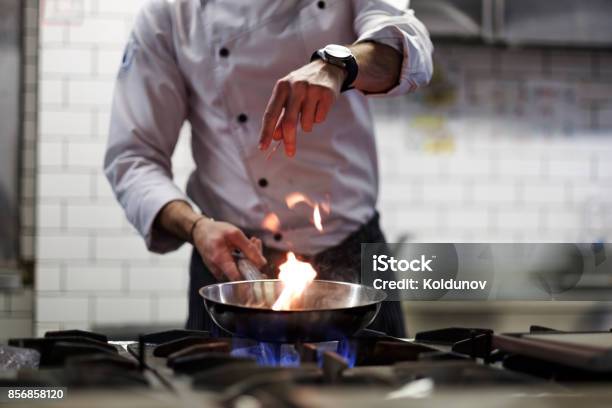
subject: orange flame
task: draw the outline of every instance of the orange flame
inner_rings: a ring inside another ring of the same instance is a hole
[[[319,208],[319,204],[316,204],[313,211],[313,221],[315,228],[320,232],[324,231],[323,230],[321,216]]]
[[[299,261],[295,256],[293,252],[288,252],[287,257],[287,261],[279,266],[280,272],[278,278],[283,282],[283,290],[275,302],[272,306],[272,310],[291,310],[291,304],[302,295],[303,291],[307,288],[314,279],[317,274],[312,265],[306,262]]]
[[[322,218],[321,214],[321,210],[327,214],[330,214],[331,208],[329,201],[329,196],[325,201],[321,202],[314,201],[304,194],[299,192],[292,192],[285,197],[286,204],[289,209],[293,209],[297,204],[304,203],[313,208],[313,212],[312,221],[315,227],[319,232],[323,232]]]
[[[278,217],[275,213],[268,213],[264,218],[262,221],[261,226],[265,229],[274,232],[276,232],[280,230],[280,225],[281,225],[280,221]]]
[[[288,208],[292,209],[298,204],[302,202],[303,202],[309,205],[309,206],[313,206],[313,204],[311,200],[303,194],[298,192],[293,192],[286,196],[285,200],[288,207]]]

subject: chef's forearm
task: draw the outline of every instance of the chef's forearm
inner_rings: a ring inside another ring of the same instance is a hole
[[[176,200],[168,203],[160,211],[155,220],[155,228],[162,229],[178,238],[187,242],[191,242],[191,232],[194,224],[202,215],[193,210],[191,206],[186,202],[182,200]]]
[[[359,68],[358,75],[353,85],[356,88],[366,93],[383,93],[391,89],[398,84],[402,63],[402,56],[398,51],[391,47],[386,45],[373,42],[362,42],[349,47],[355,56]]]

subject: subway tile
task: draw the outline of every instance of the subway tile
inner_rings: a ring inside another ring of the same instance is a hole
[[[6,341],[11,338],[16,338],[31,337],[32,333],[33,323],[31,318],[19,317],[4,316],[0,318],[0,326],[3,330],[0,330],[0,342],[4,343]]]
[[[517,229],[522,230],[524,229],[529,230],[536,230],[539,228],[541,221],[541,215],[540,211],[528,209],[522,209],[511,209],[501,210],[496,213],[496,224],[499,229],[504,230],[513,230]]]
[[[86,321],[89,319],[88,312],[88,299],[83,296],[72,296],[64,294],[60,297],[56,296],[46,295],[39,293],[36,303],[36,316],[38,322],[67,322]]]
[[[91,167],[97,169],[102,169],[106,144],[104,141],[98,142],[91,141],[87,142],[73,141],[67,142],[67,157],[66,164],[69,166],[82,166]]]
[[[50,264],[41,264],[40,261],[36,267],[35,278],[35,289],[37,292],[52,291],[58,291],[61,289],[60,284],[60,274],[61,268],[58,262]]]
[[[124,15],[128,16],[135,15],[141,7],[144,2],[141,0],[105,0],[98,3],[98,13],[103,14],[107,13],[112,14]]]
[[[570,197],[569,204],[576,206],[595,206],[608,205],[612,204],[612,185],[608,184],[610,182],[602,183],[596,183],[576,183],[572,184],[569,190],[570,192]]]
[[[41,141],[38,146],[38,164],[41,166],[59,166],[63,165],[64,161],[64,146],[62,142],[47,142]]]
[[[472,197],[474,201],[485,202],[493,202],[512,203],[516,202],[518,195],[517,185],[513,183],[498,183],[486,182],[481,184],[474,184],[472,192]]]
[[[48,45],[58,45],[63,43],[64,37],[67,32],[67,27],[63,25],[56,25],[44,24],[40,26],[40,36],[41,46],[44,47]]]
[[[95,193],[97,198],[102,198],[106,199],[115,198],[114,192],[113,191],[108,180],[103,172],[97,174],[95,181]]]
[[[119,47],[112,49],[97,49],[97,64],[95,67],[96,73],[99,75],[111,76],[115,77],[119,70],[122,61],[123,53],[123,49]]]
[[[39,83],[39,100],[42,107],[53,105],[59,105],[64,103],[66,99],[66,96],[64,92],[64,88],[63,81],[58,79],[51,79],[41,76]],[[46,112],[43,108],[42,112]]]
[[[133,235],[131,236],[98,236],[95,240],[95,251],[97,259],[106,260],[146,260],[151,259],[151,256],[147,250],[143,240],[137,236]]]
[[[109,111],[105,110],[101,110],[97,112],[95,120],[95,125],[94,132],[96,136],[102,136],[105,141],[109,134],[110,120],[111,116]]]
[[[42,137],[49,136],[75,136],[86,137],[92,134],[93,127],[92,116],[91,112],[82,112],[66,110],[60,110],[42,109],[40,116],[39,131]]]
[[[404,210],[400,209],[396,217],[395,223],[402,226],[402,228],[409,231],[417,229],[430,228],[438,228],[441,224],[441,213],[442,211],[434,209],[418,207],[413,206]]]
[[[90,17],[83,20],[83,24],[73,25],[68,28],[68,41],[72,44],[110,44],[120,46],[124,44],[127,40],[126,24],[125,17],[111,18],[102,18]]]
[[[453,208],[453,211],[448,212],[446,215],[446,227],[451,229],[485,229],[489,227],[489,215],[486,208],[476,208],[472,209],[464,208]]]
[[[110,323],[116,324],[119,323],[137,323],[139,324],[153,322],[152,300],[148,297],[134,297],[127,298],[123,296],[99,296],[95,302],[95,311],[94,322],[99,324]]]
[[[105,229],[120,229],[125,225],[124,220],[125,216],[119,204],[114,202],[106,202],[108,203],[84,204],[74,204],[68,203],[66,207],[66,227],[69,229],[80,229],[85,228],[94,230]]]
[[[551,178],[561,178],[565,180],[572,180],[574,179],[587,181],[589,179],[591,171],[591,164],[589,159],[578,160],[564,159],[552,159],[547,162],[548,173]]]
[[[58,48],[48,46],[43,48],[40,57],[40,68],[43,75],[52,74],[60,74],[64,76],[68,76],[78,74],[91,74],[93,69],[92,65],[93,55],[92,51],[88,49],[68,48],[64,47]]]
[[[563,184],[550,184],[537,183],[533,184],[527,184],[522,187],[522,201],[526,204],[545,204],[547,203],[552,204],[563,203],[566,199],[566,190]]]
[[[121,267],[105,267],[93,265],[67,265],[65,275],[65,289],[68,291],[90,291],[95,293],[103,291],[120,291],[122,288],[122,272]]]
[[[409,180],[404,181],[399,179],[394,180],[382,178],[379,188],[379,196],[381,201],[406,204],[409,203],[422,202],[423,200],[422,194],[423,186],[421,182],[412,182]]]
[[[425,181],[423,188],[423,201],[427,203],[434,203],[459,202],[465,200],[466,190],[462,184],[457,182],[445,182],[431,181],[429,182]]]
[[[407,153],[401,157],[401,159],[396,165],[398,177],[425,176],[431,176],[440,175],[445,164],[447,157],[446,155],[436,155],[419,152],[417,153]],[[379,154],[380,157],[385,157],[385,151],[381,151]],[[397,149],[396,145],[393,149]]]
[[[90,256],[90,238],[85,235],[45,235],[38,235],[36,242],[37,244],[37,258],[41,260],[59,260],[82,259],[88,259]]]
[[[129,288],[130,292],[158,292],[173,291],[187,293],[187,284],[188,268],[182,269],[171,266],[163,267],[152,266],[150,267],[131,267],[129,271]]]
[[[91,183],[92,179],[89,174],[52,173],[45,172],[38,175],[38,195],[42,198],[61,198],[90,197],[92,190]]]
[[[570,230],[577,231],[583,228],[585,220],[583,212],[579,209],[572,210],[566,209],[547,209],[544,213],[544,226],[547,231],[564,230]]]
[[[457,176],[472,175],[485,177],[489,176],[491,169],[491,160],[481,157],[475,157],[472,155],[464,154],[466,155],[454,155],[446,158],[445,163],[448,175],[451,176]]]
[[[534,177],[543,176],[543,162],[542,158],[520,159],[522,158],[505,158],[496,162],[497,171],[500,176],[522,178],[527,176]],[[519,152],[516,156],[520,156]]]
[[[107,80],[86,80],[74,79],[68,81],[68,103],[72,106],[97,106],[107,109],[111,104],[114,85],[113,81]]]
[[[62,205],[57,203],[38,203],[36,206],[36,210],[37,214],[36,218],[38,228],[43,229],[56,229],[62,227]]]
[[[186,294],[179,296],[160,296],[158,300],[158,321],[161,322],[174,323],[180,326],[182,326],[186,320],[187,316],[188,298]]]
[[[600,155],[597,161],[597,175],[598,179],[608,181],[612,180],[612,157],[608,156]]]
[[[24,289],[21,291],[16,293],[12,293],[9,295],[10,303],[10,308],[11,312],[31,312],[33,308],[33,295],[31,289]]]
[[[174,267],[176,270],[181,271],[188,270],[192,252],[193,246],[185,244],[178,249],[169,253],[163,254],[151,254],[152,258],[157,264]]]

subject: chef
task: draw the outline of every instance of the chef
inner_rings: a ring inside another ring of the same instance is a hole
[[[220,281],[242,279],[234,258],[237,250],[259,267],[273,270],[290,250],[314,264],[318,278],[358,282],[360,278],[360,243],[385,243],[376,208],[378,185],[377,159],[373,127],[366,95],[392,96],[407,93],[428,82],[432,73],[432,46],[426,30],[405,1],[377,0],[154,0],[146,3],[137,17],[123,57],[114,92],[109,139],[104,163],[105,173],[130,222],[135,226],[152,252],[167,253],[188,242],[194,245],[190,274],[188,329],[210,329],[212,325],[197,292],[200,287]],[[183,122],[190,123],[192,153],[196,166],[187,183],[186,194],[173,182],[171,159]],[[403,318],[398,302],[385,302],[372,328],[397,336],[404,336]]]

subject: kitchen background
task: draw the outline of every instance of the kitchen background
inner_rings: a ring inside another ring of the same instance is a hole
[[[380,213],[389,241],[451,242],[610,241],[612,221],[612,53],[606,50],[569,48],[517,48],[453,42],[436,43],[436,76],[430,88],[396,99],[371,99],[376,122],[381,172]],[[186,315],[186,292],[189,245],[164,257],[148,253],[140,239],[126,221],[101,171],[114,79],[131,26],[142,0],[35,0],[25,0],[23,108],[24,112],[21,186],[22,250],[27,280],[35,287],[0,295],[0,337],[40,335],[46,330],[134,325],[182,326]],[[491,327],[497,330],[525,330],[528,323],[560,327],[596,327],[611,319],[612,303],[495,303],[429,303],[406,303],[409,331],[460,324]],[[186,125],[173,160],[176,182],[183,187],[193,165],[189,149],[189,131]],[[26,270],[34,271],[30,280]]]

